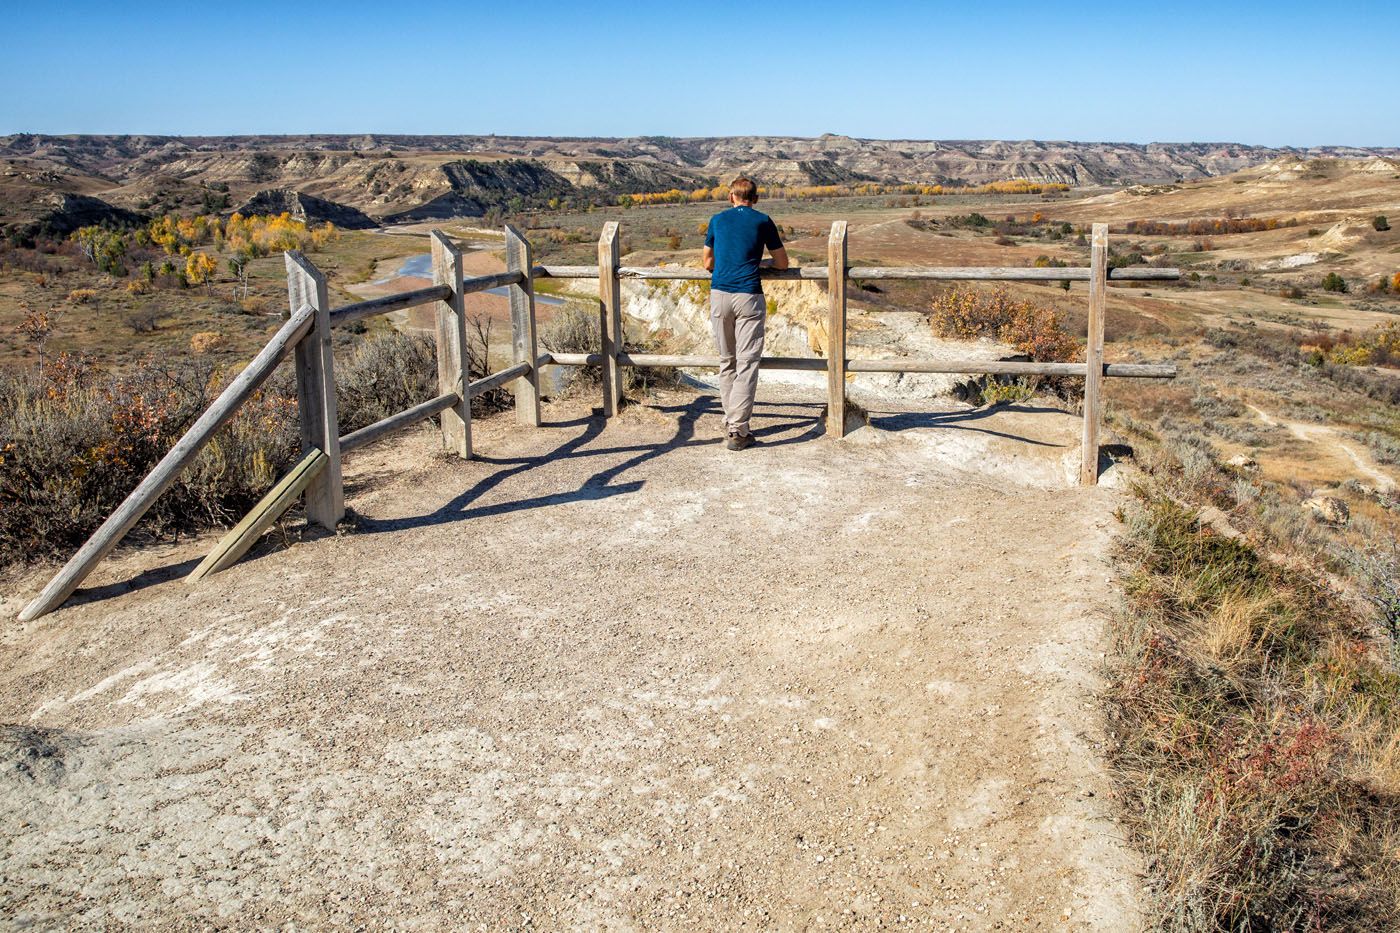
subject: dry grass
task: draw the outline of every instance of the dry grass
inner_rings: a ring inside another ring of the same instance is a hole
[[[1160,493],[1146,493],[1129,516],[1123,555],[1132,569],[1128,582],[1129,608],[1116,627],[1111,696],[1115,743],[1111,757],[1130,827],[1150,863],[1157,927],[1166,930],[1396,929],[1400,922],[1400,848],[1400,678],[1389,660],[1389,637],[1324,581],[1284,560],[1265,559],[1248,540],[1228,538],[1200,522],[1194,512]],[[1211,465],[1191,467],[1196,446],[1178,446],[1176,495],[1227,496]]]
[[[1080,355],[1079,342],[1063,328],[1063,314],[1053,305],[1039,304],[1014,297],[1007,287],[999,286],[986,290],[970,286],[950,288],[936,297],[930,311],[930,325],[939,336],[967,339],[990,336],[1014,347],[1034,361],[1072,361]]]
[[[40,373],[0,374],[0,566],[67,554],[88,537],[203,411],[232,374],[202,356],[166,364],[152,363],[119,375],[102,372],[87,362],[61,356]],[[230,523],[247,511],[292,463],[299,445],[295,396],[290,367],[284,367],[209,444],[138,526],[144,535],[169,536]],[[360,341],[336,364],[340,428],[345,434],[437,395],[435,344],[429,339],[389,332]],[[471,378],[484,376],[484,331],[479,333],[468,364]],[[481,413],[501,407],[509,394],[501,390],[474,399],[473,408]]]
[[[116,378],[60,358],[41,377],[27,373],[0,377],[0,565],[66,554],[83,541],[122,500],[212,400],[225,376],[210,362],[155,364]],[[140,528],[148,534],[169,535],[226,522],[252,506],[290,461],[297,447],[293,402],[277,392],[259,393],[218,435],[144,518]]]

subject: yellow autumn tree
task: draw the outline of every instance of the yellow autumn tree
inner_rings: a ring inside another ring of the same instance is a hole
[[[185,276],[188,282],[192,285],[208,284],[213,274],[217,268],[217,264],[213,258],[201,251],[193,251],[187,258],[185,268]]]

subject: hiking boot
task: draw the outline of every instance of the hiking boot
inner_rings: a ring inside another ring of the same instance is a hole
[[[742,450],[754,444],[755,440],[751,434],[730,434],[727,439],[726,446],[728,450],[735,451]]]

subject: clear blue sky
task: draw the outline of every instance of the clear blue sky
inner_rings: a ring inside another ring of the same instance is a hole
[[[785,134],[811,136],[827,132],[878,138],[1030,138],[1096,141],[1228,141],[1273,145],[1400,145],[1400,94],[1395,51],[1400,35],[1400,3],[1317,2],[1140,4],[847,2],[774,3],[436,2],[175,3],[11,0],[0,41],[0,132],[202,134],[359,132],[584,136]]]

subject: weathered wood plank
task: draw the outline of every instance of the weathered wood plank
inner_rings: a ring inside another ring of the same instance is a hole
[[[846,395],[847,279],[845,273],[847,265],[847,222],[837,220],[831,225],[828,242],[828,328],[827,351],[828,400],[825,430],[826,436],[839,439],[845,435]]]
[[[296,376],[302,452],[321,449],[330,461],[305,491],[307,520],[312,523],[333,531],[344,516],[343,484],[339,450],[338,415],[326,278],[298,250],[285,253],[290,306],[294,310],[308,303],[315,309],[314,328],[296,347]]]
[[[853,266],[847,269],[847,280],[886,279],[1043,281],[1090,281],[1092,269],[1085,267],[1043,268],[1029,267],[909,267]],[[618,270],[619,277],[626,279],[685,280],[705,281],[711,277],[705,270],[689,267],[657,267],[621,266]],[[1173,281],[1180,278],[1180,269],[1134,266],[1109,270],[1108,280],[1118,282],[1149,281]],[[779,280],[828,280],[828,266],[800,266],[782,270],[762,270],[761,278]],[[599,270],[591,266],[542,265],[534,267],[537,277],[596,279]]]
[[[440,230],[431,230],[430,235],[432,270],[435,284],[448,287],[450,293],[436,305],[436,329],[437,363],[439,397],[450,394],[455,397],[455,404],[440,413],[440,430],[444,447],[465,460],[472,457],[471,404],[464,387],[464,374],[470,358],[465,325],[462,254]]]
[[[19,615],[20,621],[29,621],[57,608],[134,526],[160,495],[167,490],[217,431],[228,422],[252,393],[267,380],[278,364],[312,330],[316,311],[309,304],[297,310],[253,360],[230,384],[88,540]]]
[[[1087,368],[1085,363],[992,361],[958,361],[903,359],[849,359],[847,365],[848,373],[930,373],[1008,375],[1086,376]],[[1147,378],[1174,378],[1178,372],[1174,364],[1107,363],[1102,366],[1103,375],[1108,377]]]
[[[283,513],[293,504],[306,487],[327,464],[329,460],[323,451],[315,450],[304,456],[247,514],[237,525],[226,534],[187,578],[187,582],[194,582],[228,568],[241,559]]]
[[[473,398],[483,393],[505,385],[528,374],[532,368],[528,362],[519,362],[506,369],[477,380],[471,383],[468,388],[469,395]],[[552,354],[544,354],[537,358],[536,368],[552,362]]]
[[[513,356],[515,363],[530,363],[526,372],[517,379],[513,387],[517,419],[521,424],[538,427],[541,421],[538,381],[538,367],[534,364],[539,355],[538,350],[532,270],[533,266],[531,248],[524,236],[513,226],[505,225],[505,250],[508,271],[521,273],[522,280],[509,286]]]
[[[1080,481],[1082,485],[1095,485],[1098,480],[1099,433],[1102,416],[1102,388],[1107,277],[1108,245],[1108,224],[1096,223],[1092,225],[1091,250],[1091,268],[1093,273],[1089,288],[1089,304],[1085,360],[1087,369],[1083,404],[1083,432]]]
[[[460,396],[454,391],[450,391],[369,425],[341,438],[340,445],[342,451],[347,453],[371,443],[390,433],[405,427],[433,417],[458,405]]]
[[[468,390],[471,397],[475,397],[486,392],[508,384],[524,375],[528,374],[530,368],[528,363],[521,362],[497,373],[486,376],[471,383]]]
[[[617,358],[623,347],[620,280],[617,273],[620,263],[620,224],[614,220],[604,224],[598,245],[599,312],[600,316],[601,352],[604,360],[602,370],[603,414],[605,418],[612,417],[621,406],[623,382]]]
[[[560,353],[550,352],[550,362],[556,365],[575,365],[579,366],[600,365],[605,361],[602,353]]]
[[[446,295],[445,286],[435,285],[429,287],[368,300],[347,305],[331,310],[330,321],[332,327],[340,327],[375,316],[442,300]]]
[[[516,284],[523,280],[523,273],[516,271],[508,271],[467,278],[463,280],[463,293],[472,293]]]
[[[598,267],[589,265],[563,265],[552,264],[548,265],[535,265],[532,271],[535,278],[553,278],[592,279],[598,277]]]
[[[1017,267],[872,267],[850,267],[847,278],[859,280],[902,279],[937,280],[1061,281],[1087,281],[1091,279],[1092,269],[1080,267],[1055,268]],[[1123,267],[1111,271],[1109,278],[1115,281],[1167,281],[1180,279],[1180,270],[1172,268],[1136,267]]]
[[[653,354],[632,354],[624,353],[619,355],[619,363],[624,366],[647,367],[712,368],[718,368],[722,362],[718,356]],[[760,369],[780,369],[818,371],[827,371],[827,360],[823,358],[786,357],[761,357]],[[555,356],[555,363],[567,363],[567,355]]]
[[[1085,363],[927,360],[896,358],[892,359],[847,359],[847,372],[888,373],[892,372],[1009,375],[1086,376]],[[718,368],[721,360],[716,356],[693,355],[629,354],[619,355],[621,366],[697,368]],[[1174,364],[1103,363],[1103,375],[1110,377],[1143,378],[1174,378],[1178,372]],[[759,368],[816,371],[827,371],[827,360],[823,358],[788,357],[762,357]],[[596,365],[602,361],[599,354],[561,354],[551,354],[551,361],[557,365]]]

